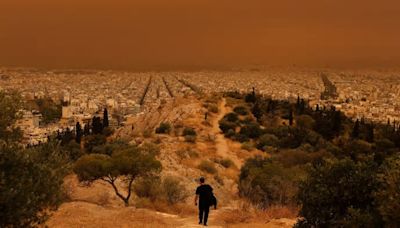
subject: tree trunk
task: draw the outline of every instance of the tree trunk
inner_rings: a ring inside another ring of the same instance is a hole
[[[131,195],[132,189],[132,184],[135,178],[135,176],[131,176],[129,180],[127,192],[127,196],[125,197],[121,194],[115,184],[115,182],[116,178],[109,177],[106,179],[104,178],[103,180],[109,183],[110,183],[114,190],[116,194],[124,203],[127,208],[129,205],[129,200]]]
[[[109,182],[112,186],[113,187],[116,194],[119,198],[123,200],[126,207],[130,206],[129,205],[130,192],[127,197],[125,197],[121,194],[119,192],[114,182],[114,180]]]

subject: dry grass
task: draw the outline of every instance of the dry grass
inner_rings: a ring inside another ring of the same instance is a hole
[[[251,221],[255,218],[254,210],[246,204],[242,204],[238,206],[238,208],[222,211],[218,214],[218,220],[220,220],[227,224],[231,224],[246,223]]]
[[[166,219],[163,215],[158,215],[153,212],[141,209],[136,209],[132,207],[106,208],[93,204],[81,202],[64,203],[53,215],[46,224],[47,227],[67,228],[72,227],[91,227],[95,228],[102,227],[152,227],[156,228],[161,227],[176,227],[180,225],[176,220]]]
[[[196,214],[197,213],[196,208],[187,204],[183,203],[179,203],[171,205],[166,202],[166,201],[162,200],[150,201],[149,199],[143,198],[138,198],[135,202],[135,206],[138,208],[144,208],[160,212],[171,214],[173,214],[184,217],[187,216],[192,216]]]
[[[281,206],[273,206],[265,210],[260,210],[253,206],[249,203],[245,202],[241,202],[236,208],[223,211],[218,214],[218,219],[222,221],[226,224],[254,223],[266,223],[272,220],[277,219],[286,218],[290,219],[294,219],[297,217],[298,211],[297,207]]]
[[[298,212],[298,208],[293,206],[282,206],[276,205],[278,206],[273,206],[264,211],[265,214],[267,218],[271,219],[288,218],[293,219],[297,218]]]

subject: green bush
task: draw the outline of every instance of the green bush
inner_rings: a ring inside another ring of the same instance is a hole
[[[234,112],[240,115],[248,115],[249,113],[246,107],[241,106],[237,106],[234,108]]]
[[[315,124],[315,121],[311,116],[307,115],[301,115],[296,118],[296,125],[300,128],[313,129]]]
[[[114,132],[114,130],[110,127],[105,127],[103,130],[102,134],[106,136],[107,137],[111,136]]]
[[[170,204],[175,204],[180,202],[184,202],[185,200],[189,195],[185,185],[181,182],[181,180],[176,177],[168,176],[163,180],[162,185],[163,194],[164,194],[166,201]]]
[[[259,138],[262,133],[262,129],[260,128],[259,124],[255,123],[249,123],[251,124],[247,124],[241,127],[240,132],[240,134],[244,135],[248,138],[255,139],[255,138]]]
[[[235,130],[238,125],[236,123],[228,121],[224,119],[223,119],[219,121],[219,127],[224,134],[227,134],[229,130],[230,131],[232,130],[234,133],[235,131]]]
[[[57,208],[65,198],[63,186],[63,179],[68,172],[67,165],[68,159],[62,155],[59,146],[55,143],[51,142],[50,144],[46,144],[28,149],[22,149],[16,146],[4,145],[0,145],[0,227],[35,227],[44,222],[48,217],[49,213]]]
[[[375,198],[375,202],[377,203],[377,208],[381,215],[386,227],[400,227],[400,168],[400,155],[394,155],[396,156],[386,159],[385,161],[378,171],[377,178],[379,186],[377,190],[374,194]]]
[[[162,181],[158,176],[151,176],[147,177],[143,177],[136,181],[133,186],[133,190],[138,197],[148,199],[152,202],[159,201],[165,201],[169,204],[174,204],[184,202],[189,195],[186,187],[179,178],[170,176],[165,177]]]
[[[104,145],[106,142],[106,136],[100,134],[96,134],[94,135],[90,135],[85,137],[84,140],[84,147],[87,153],[93,153],[93,150],[95,147]]]
[[[160,153],[160,147],[156,144],[148,142],[144,142],[140,147],[141,150],[143,154],[149,155],[153,157],[158,156]]]
[[[279,145],[279,140],[275,135],[269,134],[265,134],[261,136],[258,142],[256,147],[261,150],[265,150],[263,149],[267,146],[274,147],[278,147]]]
[[[250,139],[246,134],[242,134],[238,133],[236,134],[231,138],[242,143],[249,141]]]
[[[194,128],[187,127],[185,128],[184,129],[182,135],[185,136],[196,136],[197,134]]]
[[[185,138],[185,142],[194,143],[196,142],[196,138],[198,138],[194,135],[186,135]]]
[[[229,138],[233,138],[236,134],[234,130],[233,129],[229,129],[225,134],[225,137]]]
[[[222,165],[223,167],[228,168],[233,167],[234,165],[233,161],[227,158],[223,158],[225,159],[218,160],[218,163]]]
[[[199,169],[203,171],[211,174],[215,174],[217,173],[217,169],[215,167],[214,163],[209,161],[203,160],[198,167]]]
[[[171,130],[171,126],[170,124],[166,122],[161,122],[163,123],[160,123],[159,127],[155,129],[157,130],[155,132],[158,134],[169,134]]]
[[[254,204],[262,208],[266,208],[272,205],[291,205],[295,204],[295,199],[297,191],[297,184],[302,175],[303,171],[299,168],[286,168],[270,159],[256,157],[246,161],[245,165],[241,168],[241,172],[239,178],[239,192],[240,196],[245,197]]]
[[[69,160],[73,162],[80,158],[80,157],[84,155],[84,151],[82,151],[80,145],[74,141],[70,141],[69,143],[61,147],[61,149],[64,153],[69,159]]]
[[[248,125],[252,123],[254,123],[254,119],[253,119],[250,117],[245,117],[244,119],[239,121],[240,124]]]
[[[355,221],[359,221],[359,215],[361,214],[369,218],[369,224],[358,224],[362,226],[367,225],[367,227],[382,227],[379,216],[373,206],[374,202],[373,192],[377,189],[378,185],[375,179],[376,166],[370,162],[361,163],[347,159],[343,160],[324,161],[311,167],[308,173],[308,178],[300,183],[298,197],[301,208],[299,216],[303,218],[298,223],[298,227],[345,227],[353,225]]]
[[[253,148],[254,148],[252,143],[250,142],[244,142],[243,144],[242,142],[241,149],[249,151],[253,150]]]
[[[162,192],[161,185],[161,181],[159,177],[157,176],[150,176],[148,177],[142,177],[135,182],[132,188],[134,192],[138,197],[151,199],[149,200],[154,201],[159,198],[163,191]]]
[[[237,114],[233,112],[227,114],[222,118],[225,120],[231,122],[237,122],[239,119],[238,114]]]

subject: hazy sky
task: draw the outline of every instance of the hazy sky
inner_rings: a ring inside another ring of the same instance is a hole
[[[124,69],[147,68],[163,68],[191,66],[237,66],[255,64],[273,65],[344,66],[384,66],[400,64],[400,0],[394,0],[153,0],[0,0],[0,65],[27,66],[61,68],[119,68]]]

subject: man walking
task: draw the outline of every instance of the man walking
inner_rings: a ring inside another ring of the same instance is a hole
[[[213,190],[211,186],[207,184],[205,184],[205,178],[201,177],[199,181],[200,182],[200,186],[196,189],[195,203],[196,207],[198,204],[199,208],[199,224],[204,224],[202,225],[207,226],[207,223],[210,205],[213,204]]]

